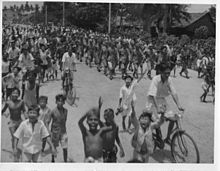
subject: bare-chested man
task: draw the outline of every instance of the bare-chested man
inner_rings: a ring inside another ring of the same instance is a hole
[[[120,141],[119,134],[118,135],[119,129],[120,128],[116,124],[114,120],[114,113],[113,109],[109,108],[104,110],[104,117],[105,121],[104,126],[112,126],[112,130],[109,131],[104,134],[104,138],[103,153],[103,158],[104,162],[117,162],[117,154],[118,150],[116,145],[115,143],[116,141],[120,149],[120,157],[124,157],[124,150]]]
[[[103,136],[105,132],[111,130],[112,128],[111,126],[107,127],[108,126],[104,126],[99,129],[98,130],[98,126],[101,122],[100,121],[100,104],[98,109],[95,107],[91,109],[79,120],[78,124],[82,133],[84,146],[85,158],[85,162],[102,162],[103,160],[103,146],[104,140]],[[86,128],[83,122],[87,117],[87,122],[89,129]]]
[[[14,137],[13,135],[19,126],[22,121],[21,115],[23,114],[21,113],[25,114],[25,106],[23,100],[18,99],[18,98],[20,95],[20,90],[17,88],[12,89],[11,100],[7,101],[5,104],[5,105],[2,110],[2,115],[8,108],[9,110],[10,117],[9,128],[12,138],[12,148],[14,151]],[[19,159],[15,158],[13,159],[16,161]],[[6,115],[5,115],[6,117],[8,116]]]

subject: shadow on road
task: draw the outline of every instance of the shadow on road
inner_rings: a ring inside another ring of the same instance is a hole
[[[170,151],[169,151],[165,149],[166,150],[156,150],[151,156],[154,160],[160,163],[175,163],[175,161],[172,156]]]

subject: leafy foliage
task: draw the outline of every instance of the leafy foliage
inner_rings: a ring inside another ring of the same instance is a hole
[[[202,26],[198,28],[195,30],[195,37],[199,39],[204,39],[208,38],[209,31],[207,27],[208,26]]]

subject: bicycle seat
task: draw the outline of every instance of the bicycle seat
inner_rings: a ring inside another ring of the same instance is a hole
[[[165,119],[169,121],[176,121],[180,119],[181,117],[182,119],[182,115],[179,113],[173,113],[171,110],[170,112],[166,112],[164,115]]]

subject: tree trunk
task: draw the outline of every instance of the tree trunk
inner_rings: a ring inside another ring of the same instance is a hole
[[[163,25],[162,23],[163,29],[163,33],[166,33],[167,29],[167,24],[169,13],[169,8],[167,4],[163,4],[161,5],[163,12],[164,16],[163,14],[163,21],[162,19]]]

